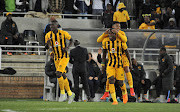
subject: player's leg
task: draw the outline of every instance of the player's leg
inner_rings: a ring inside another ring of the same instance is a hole
[[[60,91],[60,95],[59,102],[61,102],[65,101],[65,95],[64,84],[64,80],[62,76],[59,78],[58,79]]]
[[[68,102],[69,104],[72,103],[73,99],[74,101],[75,94],[73,93],[72,92],[70,89],[68,80],[65,74],[62,74],[64,81],[64,86],[68,94],[69,98]],[[61,72],[59,73],[64,73],[65,71],[65,69],[69,61],[69,58],[67,58],[63,57],[60,61],[58,70],[57,71]]]
[[[124,67],[125,75],[126,73],[126,78],[127,78],[130,89],[130,92],[131,96],[135,96],[135,94],[133,86],[133,82],[132,75],[129,69],[129,66],[125,66],[127,67]]]
[[[65,101],[65,95],[64,84],[64,80],[62,76],[57,76],[58,78],[59,85],[60,91],[60,95],[61,93],[59,100],[59,102]],[[55,62],[56,70],[57,70],[59,66],[60,60],[55,60]]]
[[[115,68],[113,67],[107,66],[107,80],[109,80],[109,89],[111,96],[113,100],[112,106],[113,105],[117,105],[118,103],[116,98],[115,85],[114,87],[115,79]]]
[[[116,78],[119,85],[122,91],[123,99],[123,103],[126,104],[128,100],[128,96],[126,86],[124,82],[123,83],[124,79],[124,71],[122,67],[118,68],[116,70]]]
[[[108,98],[110,96],[109,93],[109,80],[107,78],[106,85],[106,86],[104,94],[100,99],[103,100],[105,100],[107,96]]]
[[[133,87],[133,82],[132,75],[129,68],[129,61],[126,55],[124,54],[122,55],[123,67],[126,75],[126,79],[127,78],[130,89],[130,92],[131,96],[135,96],[134,90]]]

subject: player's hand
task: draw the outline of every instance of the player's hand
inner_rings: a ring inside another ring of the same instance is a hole
[[[64,50],[62,51],[67,52],[69,48],[67,47],[66,47],[62,49]]]
[[[90,76],[89,79],[90,80],[92,80],[94,78]]]
[[[143,80],[140,81],[142,82],[140,83],[145,84],[145,81]]]
[[[98,77],[94,77],[95,80],[98,80]]]
[[[112,32],[116,34],[120,31],[116,29],[112,29]]]
[[[52,39],[48,39],[47,44],[50,44],[50,40]]]
[[[67,77],[64,72],[62,75],[65,80]]]
[[[100,47],[98,50],[98,54],[101,54],[102,53],[102,49]]]
[[[63,75],[58,71],[54,72],[56,73],[56,77],[59,78]]]
[[[111,29],[107,29],[104,33],[105,34],[109,34],[109,30]]]

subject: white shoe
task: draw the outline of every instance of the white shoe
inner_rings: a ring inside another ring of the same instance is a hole
[[[69,96],[68,103],[69,104],[71,104],[73,102],[75,95],[73,92],[71,96]]]
[[[64,102],[66,98],[66,94],[61,94],[59,100],[59,102]]]

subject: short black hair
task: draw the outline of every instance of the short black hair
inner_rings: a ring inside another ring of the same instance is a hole
[[[121,23],[117,21],[113,21],[112,23],[112,27],[114,24],[119,24]]]
[[[165,51],[166,53],[166,48],[165,47],[161,47],[160,50],[161,51]]]

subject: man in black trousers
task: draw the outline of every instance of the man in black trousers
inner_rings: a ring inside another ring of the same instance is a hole
[[[69,61],[72,65],[73,63],[73,68],[72,70],[74,82],[74,87],[75,97],[74,101],[78,102],[79,98],[79,77],[81,77],[81,82],[82,80],[83,87],[86,93],[88,100],[89,101],[91,101],[90,94],[89,86],[88,84],[87,77],[87,73],[86,60],[90,59],[89,58],[88,54],[87,49],[80,46],[80,42],[77,40],[75,40],[74,43],[75,48],[70,51],[70,61]]]
[[[146,75],[143,65],[139,64],[135,58],[133,58],[131,59],[132,65],[132,73],[131,71],[133,79],[133,83],[135,91],[135,92],[137,95],[137,102],[139,102],[140,98],[141,88],[143,88],[144,92],[143,97],[143,101],[149,101],[148,97],[147,96],[147,91],[150,89],[151,83],[150,79],[146,79],[145,76]]]
[[[159,75],[156,80],[155,82],[156,90],[157,98],[153,101],[156,102],[161,102],[159,101],[161,92],[162,92],[163,95],[166,95],[168,93],[169,89],[170,91],[173,90],[174,77],[173,73],[174,75],[173,63],[172,58],[167,54],[166,49],[165,47],[162,47],[159,52],[160,53],[159,56]],[[160,100],[163,101],[163,103],[165,99]],[[172,97],[172,94],[169,96]]]

